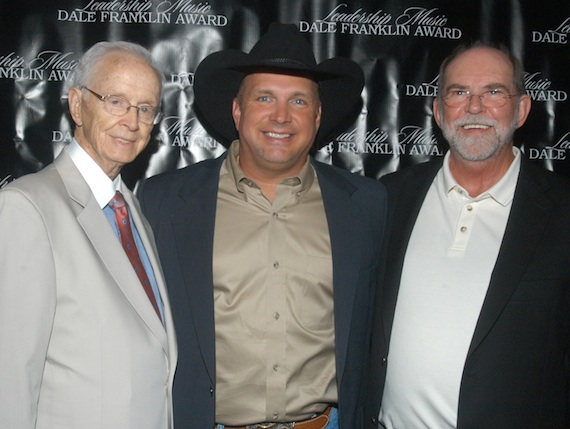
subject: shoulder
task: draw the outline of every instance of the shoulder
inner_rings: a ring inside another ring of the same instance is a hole
[[[370,192],[384,194],[385,192],[384,186],[375,179],[355,173],[349,171],[338,167],[327,164],[314,160],[312,160],[312,164],[318,176],[321,183],[325,180],[336,186],[353,192],[360,191]]]
[[[570,221],[570,179],[564,175],[547,170],[523,158],[521,169],[513,203],[513,207],[524,207],[528,201],[532,201],[544,210],[549,210],[552,215],[557,219],[557,225],[561,222],[567,225]]]
[[[398,171],[387,174],[378,179],[390,190],[391,188],[404,186],[407,184],[414,187],[416,183],[420,183],[426,180],[429,180],[435,176],[442,166],[443,158],[436,158],[436,159],[404,168]]]
[[[217,186],[220,168],[225,155],[219,158],[206,160],[186,167],[181,169],[159,174],[151,177],[142,182],[137,190],[137,195],[143,211],[147,217],[160,216],[163,207],[169,207],[175,202],[179,201],[180,196],[188,196],[192,195],[206,187],[213,189]]]
[[[566,198],[570,198],[570,178],[567,177],[559,173],[552,172],[533,163],[526,158],[523,158],[521,164],[520,180],[525,180],[529,182],[534,186],[538,187],[544,194],[555,194]]]
[[[318,177],[324,204],[334,211],[329,211],[329,215],[335,215],[342,213],[346,213],[345,209],[358,214],[362,224],[368,224],[373,225],[373,229],[380,229],[387,210],[387,193],[385,187],[375,179],[347,171],[340,168],[317,162],[312,162]],[[363,221],[368,218],[368,222]]]
[[[9,224],[9,228],[19,232],[22,225],[30,233],[32,227],[39,227],[51,221],[57,222],[62,216],[62,211],[68,211],[68,207],[73,204],[59,175],[51,165],[39,172],[28,174],[17,179],[0,190],[0,223]]]
[[[224,156],[218,158],[205,160],[180,169],[158,174],[147,179],[142,183],[137,192],[138,199],[148,198],[151,194],[153,199],[158,197],[163,198],[179,192],[183,187],[200,186],[205,182],[218,176],[219,172]]]
[[[222,161],[224,157],[223,156],[215,159],[207,159],[183,168],[158,174],[145,180],[145,186],[154,187],[158,186],[162,187],[169,184],[177,185],[178,184],[184,183],[189,179],[198,176],[211,173],[216,170],[219,170]]]
[[[53,198],[60,190],[63,191],[64,189],[63,183],[59,174],[52,164],[51,164],[38,172],[25,175],[11,182],[0,190],[0,197],[3,199],[17,198],[18,197],[30,200],[36,200],[40,201],[47,198]]]

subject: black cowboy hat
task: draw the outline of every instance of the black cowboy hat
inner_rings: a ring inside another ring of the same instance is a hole
[[[321,124],[314,143],[319,146],[333,138],[335,133],[341,131],[355,120],[362,106],[361,92],[364,85],[364,76],[361,67],[350,59],[338,57],[326,60],[317,65],[312,49],[295,24],[272,23],[266,34],[262,36],[248,54],[237,50],[226,50],[213,53],[204,58],[195,71],[194,82],[194,106],[195,114],[208,133],[226,146],[239,137],[231,115],[232,102],[237,93],[239,84],[246,75],[255,72],[268,72],[307,77],[319,83],[322,107]]]

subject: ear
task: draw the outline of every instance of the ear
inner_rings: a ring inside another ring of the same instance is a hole
[[[322,110],[322,106],[320,103],[318,109],[317,114],[315,120],[316,125],[317,129],[319,128],[321,123]]]
[[[521,127],[525,122],[529,114],[531,107],[531,99],[527,94],[520,96],[519,101],[518,117],[517,118],[516,128]]]
[[[433,115],[434,119],[438,126],[439,127],[441,128],[440,119],[440,111],[439,98],[437,97],[435,97],[433,101]]]
[[[82,126],[81,110],[83,100],[82,96],[82,92],[79,88],[75,87],[71,87],[68,92],[68,104],[71,116],[77,127]]]
[[[236,130],[238,130],[238,134],[239,132],[239,125],[241,117],[241,109],[238,102],[237,98],[234,98],[232,104],[232,116]]]

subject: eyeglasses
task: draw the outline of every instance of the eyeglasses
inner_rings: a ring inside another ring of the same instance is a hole
[[[508,99],[516,96],[516,94],[509,94],[500,89],[494,89],[486,91],[480,94],[473,94],[469,91],[458,89],[454,90],[450,90],[443,98],[444,103],[449,107],[461,107],[468,104],[473,96],[478,96],[483,106],[492,108],[497,107],[501,107],[505,105]]]
[[[106,112],[116,116],[124,116],[130,109],[132,107],[136,108],[138,112],[138,119],[143,123],[150,125],[154,125],[158,123],[162,117],[162,112],[159,110],[149,105],[143,105],[135,106],[130,104],[128,100],[123,97],[114,95],[109,95],[103,96],[84,86],[80,89],[85,89],[91,93],[104,103],[104,108]]]

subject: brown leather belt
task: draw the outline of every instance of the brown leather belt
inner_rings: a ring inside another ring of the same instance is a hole
[[[284,423],[280,422],[274,422],[260,423],[251,425],[235,427],[231,426],[225,426],[225,429],[294,429],[324,429],[328,423],[332,407],[328,407],[322,414],[307,420],[296,422],[288,422]]]

